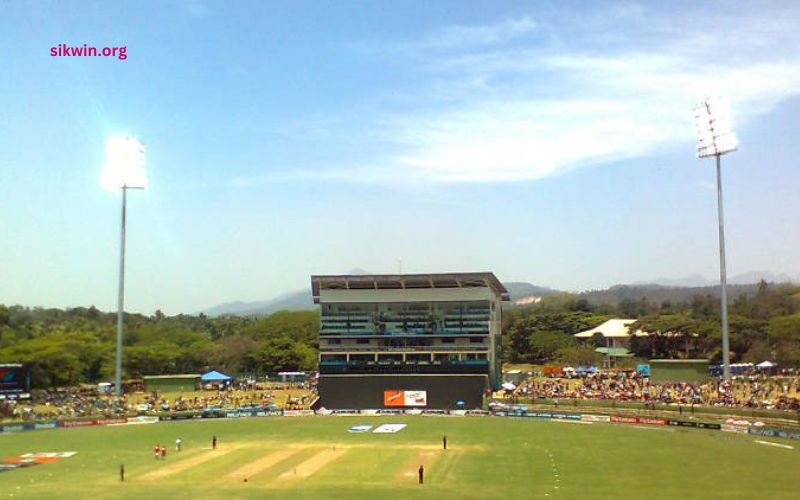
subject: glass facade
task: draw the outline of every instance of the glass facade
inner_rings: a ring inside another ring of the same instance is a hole
[[[386,302],[364,303],[323,303],[321,309],[320,342],[320,373],[327,374],[367,373],[382,374],[448,373],[455,374],[490,374],[490,360],[495,350],[490,340],[491,326],[495,313],[490,300],[478,301]]]
[[[490,330],[489,325],[492,313],[489,301],[471,301],[467,302],[390,303],[330,303],[322,305],[320,334],[322,338],[333,336],[375,336],[386,337],[473,335],[488,335]]]

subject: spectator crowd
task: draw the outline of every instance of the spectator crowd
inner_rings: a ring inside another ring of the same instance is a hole
[[[0,399],[0,421],[88,418],[110,418],[134,415],[154,415],[161,412],[216,411],[226,411],[244,408],[285,409],[306,409],[316,398],[316,387],[312,382],[299,383],[267,383],[250,385],[246,383],[230,385],[223,389],[211,391],[199,391],[166,395],[154,392],[125,394],[120,397],[99,393],[94,386],[33,391],[27,400]]]
[[[628,371],[587,373],[576,379],[558,378],[539,378],[527,379],[514,390],[513,396],[550,399],[556,402],[560,399],[625,401],[652,404],[700,405],[735,408],[752,408],[800,411],[800,377],[771,377],[764,375],[754,375],[735,377],[730,381],[715,379],[704,384],[697,384],[685,382],[667,383],[654,383],[648,377],[633,371]]]

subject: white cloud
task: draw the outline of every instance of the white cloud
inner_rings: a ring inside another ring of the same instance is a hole
[[[739,19],[741,26],[755,25],[753,32],[740,28],[735,34],[707,31],[695,33],[672,27],[666,36],[663,30],[629,36],[625,47],[605,48],[594,44],[592,36],[586,35],[577,48],[566,49],[561,44],[545,47],[520,44],[498,50],[474,49],[499,38],[498,26],[441,29],[434,38],[452,50],[447,56],[430,55],[421,66],[421,74],[431,80],[432,94],[418,96],[412,111],[382,117],[386,136],[394,138],[401,150],[381,160],[378,172],[406,171],[415,178],[438,182],[484,182],[540,179],[583,165],[636,157],[678,144],[688,149],[693,141],[692,107],[708,95],[723,95],[732,103],[734,124],[744,124],[758,114],[768,112],[779,102],[800,92],[800,61],[792,56],[798,47],[790,22],[771,25],[773,32],[765,31],[758,19]],[[771,45],[765,37],[780,43]]]
[[[779,11],[762,7],[749,11],[726,13],[697,10],[678,15],[623,5],[600,15],[564,16],[555,20],[529,16],[483,25],[441,27],[416,40],[387,44],[367,43],[357,53],[380,64],[391,60],[392,72],[401,75],[399,84],[368,100],[350,120],[339,119],[333,134],[342,133],[362,143],[359,158],[336,157],[336,162],[321,169],[290,170],[269,176],[273,180],[309,179],[362,182],[499,182],[542,179],[582,166],[645,156],[677,147],[692,155],[694,148],[693,107],[706,96],[721,95],[731,102],[734,129],[773,109],[779,102],[800,93],[800,40],[794,27],[800,25],[800,11],[789,7]]]

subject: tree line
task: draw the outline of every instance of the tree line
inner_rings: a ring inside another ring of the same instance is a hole
[[[184,315],[168,317],[158,311],[154,315],[124,314],[123,369],[125,378],[136,378],[146,375],[194,373],[215,369],[238,375],[262,375],[284,370],[310,370],[316,367],[319,313],[315,311],[282,311],[263,318],[230,316],[218,318]],[[112,379],[115,367],[116,333],[116,314],[102,312],[95,308],[50,309],[0,305],[0,362],[18,362],[30,365],[33,387],[55,387]]]
[[[544,297],[538,304],[504,309],[503,318],[503,360],[514,363],[548,363],[591,364],[600,361],[595,348],[603,344],[600,338],[578,341],[572,335],[616,317],[636,319],[635,327],[651,333],[648,337],[632,337],[629,348],[637,358],[705,358],[718,363],[722,357],[719,299],[709,294],[695,295],[691,301],[657,303],[646,298],[625,298],[614,304],[596,304],[579,295],[559,293]],[[319,311],[280,311],[264,317],[216,317],[181,315],[167,317],[159,311],[152,315],[125,314],[123,370],[126,378],[137,378],[146,375],[193,373],[216,369],[235,375],[262,375],[279,371],[315,370],[317,363]],[[99,311],[96,307],[66,309],[32,308],[0,305],[0,363],[21,362],[31,366],[33,387],[54,387],[113,379],[116,341],[116,314]],[[759,362],[768,359],[786,366],[800,366],[800,287],[793,285],[771,285],[761,282],[754,293],[733,297],[729,309],[732,361]]]
[[[656,302],[646,298],[624,298],[614,305],[606,303],[596,304],[579,295],[563,293],[545,297],[537,304],[527,307],[511,307],[503,313],[504,359],[513,363],[546,363],[585,364],[600,361],[595,348],[605,343],[599,337],[585,341],[574,339],[573,334],[597,326],[610,318],[625,318],[638,320],[631,328],[648,332],[649,336],[631,337],[629,349],[638,359],[709,359],[714,364],[722,361],[720,299],[711,293],[697,294],[690,300],[674,303],[668,300]],[[788,284],[770,285],[763,281],[756,285],[754,293],[740,293],[729,300],[729,336],[732,362],[758,362],[766,360],[776,361],[783,366],[800,366],[800,286]]]

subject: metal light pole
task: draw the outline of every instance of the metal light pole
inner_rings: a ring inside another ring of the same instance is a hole
[[[101,184],[110,188],[121,188],[122,194],[120,252],[118,300],[117,337],[115,373],[115,395],[119,397],[122,393],[121,375],[122,369],[122,346],[124,311],[124,284],[126,240],[126,219],[127,189],[144,189],[146,185],[146,175],[144,169],[144,145],[134,138],[129,136],[111,138],[107,141],[106,156],[106,164],[101,175]]]
[[[737,150],[737,140],[731,129],[727,116],[727,108],[719,102],[711,99],[707,99],[695,108],[695,119],[699,140],[697,151],[698,158],[715,157],[716,161],[717,192],[718,204],[718,230],[720,261],[721,306],[722,346],[723,362],[723,379],[730,380],[730,363],[727,300],[727,285],[722,187],[721,180],[721,155]]]
[[[116,396],[121,396],[122,343],[124,308],[124,278],[126,215],[127,186],[123,185],[121,188],[122,192],[121,232],[120,247],[120,259],[119,272],[118,305],[117,332],[117,336],[115,374],[115,392]]]

